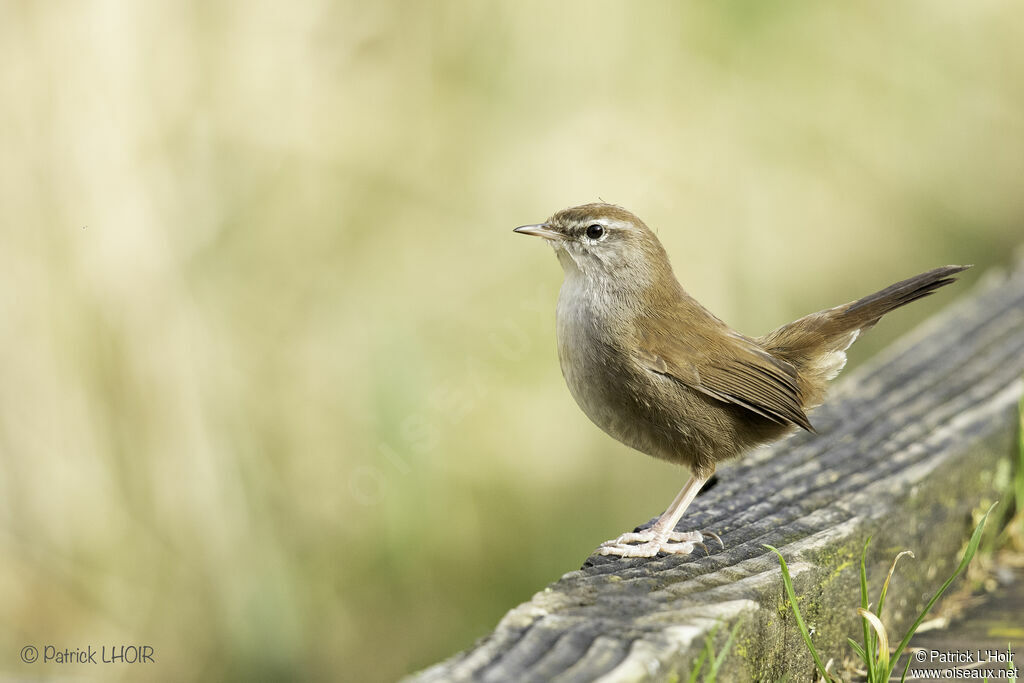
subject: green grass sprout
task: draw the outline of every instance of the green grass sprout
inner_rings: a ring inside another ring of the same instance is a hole
[[[704,647],[694,666],[689,678],[689,683],[696,683],[706,663],[711,666],[701,679],[703,683],[716,683],[718,672],[734,643],[736,635],[744,620],[739,619],[731,630],[727,639],[721,650],[716,655],[714,647],[714,638],[721,625],[721,621],[706,635]]]
[[[865,666],[868,683],[882,683],[889,680],[895,668],[913,636],[933,607],[951,585],[967,568],[978,549],[988,517],[995,507],[995,502],[986,512],[976,526],[968,543],[958,567],[932,596],[895,649],[891,653],[889,634],[880,617],[897,564],[901,558],[907,555],[914,557],[910,551],[902,551],[894,558],[880,593],[877,610],[872,611],[868,598],[868,586],[866,566],[866,556],[870,538],[866,540],[862,550],[860,565],[860,582],[861,604],[857,611],[862,620],[864,642],[862,646],[848,637],[847,642]],[[811,639],[809,631],[800,612],[788,567],[781,552],[773,546],[763,545],[778,556],[786,595],[803,639],[811,654],[819,673],[827,681],[838,680],[830,675]],[[909,657],[900,680],[905,680],[910,662]]]
[[[785,590],[799,629],[806,645],[811,653],[819,673],[827,680],[831,680],[831,677],[827,671],[812,641],[807,627],[800,612],[788,568],[784,558],[778,549],[770,545],[763,545],[777,555],[781,566]]]

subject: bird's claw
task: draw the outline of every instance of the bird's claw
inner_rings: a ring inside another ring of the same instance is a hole
[[[719,536],[712,532],[663,532],[652,527],[639,532],[624,533],[615,539],[602,543],[598,549],[596,554],[626,557],[653,557],[659,553],[689,555],[698,546],[704,549],[707,556],[711,553],[703,541],[705,536],[715,539],[724,550],[724,544]]]
[[[724,550],[725,546],[724,543],[719,535],[713,532],[705,530],[706,531],[701,532],[703,536],[707,536],[714,539],[719,544],[721,549]]]

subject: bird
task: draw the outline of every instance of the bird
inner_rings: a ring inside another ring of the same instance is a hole
[[[674,275],[668,256],[656,234],[634,214],[614,204],[592,203],[560,210],[543,223],[519,226],[514,232],[544,238],[553,248],[565,274],[555,310],[559,365],[570,392],[586,416],[605,433],[639,452],[686,467],[691,475],[664,513],[649,528],[621,535],[600,545],[598,554],[627,558],[655,556],[660,553],[686,555],[712,538],[725,548],[719,536],[709,531],[680,531],[676,529],[687,508],[719,464],[800,430],[815,432],[807,412],[824,402],[827,384],[844,368],[848,347],[884,315],[955,281],[954,275],[971,266],[949,265],[915,275],[860,299],[801,317],[757,338],[735,331],[686,292]]]

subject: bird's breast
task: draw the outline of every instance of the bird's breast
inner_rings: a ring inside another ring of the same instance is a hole
[[[622,349],[623,342],[632,336],[631,331],[622,327],[627,319],[619,312],[613,313],[610,307],[613,303],[602,299],[591,291],[584,291],[577,281],[567,280],[561,289],[557,310],[557,330],[558,352],[562,372],[570,391],[577,403],[590,420],[607,433],[626,444],[651,453],[647,438],[639,432],[643,422],[636,414],[643,392],[639,384],[645,380],[627,352]]]

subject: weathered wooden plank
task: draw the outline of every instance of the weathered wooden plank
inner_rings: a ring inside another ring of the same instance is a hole
[[[845,637],[859,635],[856,561],[865,538],[872,533],[871,577],[879,583],[894,553],[913,548],[918,560],[902,562],[884,618],[901,628],[955,563],[972,526],[970,512],[995,497],[994,468],[1014,451],[1017,403],[1024,388],[1024,263],[1011,274],[988,274],[974,292],[931,320],[841,384],[831,401],[812,415],[819,435],[801,434],[722,470],[722,482],[692,505],[685,524],[719,532],[727,548],[705,556],[629,559],[595,556],[506,615],[494,631],[470,649],[415,676],[418,681],[625,680],[667,680],[688,674],[710,630],[719,622],[718,645],[737,618],[745,620],[722,673],[725,677],[766,679],[809,674],[812,664],[783,601],[778,562],[761,547],[766,543],[779,547],[789,561],[805,618],[816,627],[815,638],[827,655],[848,653]]]

